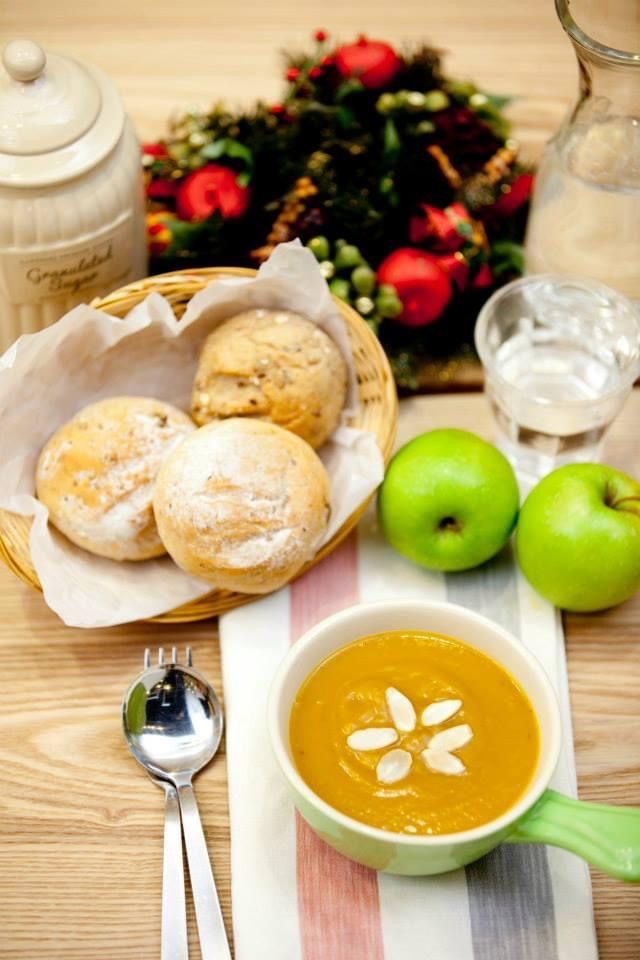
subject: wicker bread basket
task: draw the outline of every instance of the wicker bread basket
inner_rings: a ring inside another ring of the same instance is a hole
[[[343,317],[350,337],[357,377],[360,403],[358,415],[353,422],[354,426],[371,431],[375,435],[386,464],[390,457],[395,436],[397,417],[397,400],[394,381],[387,359],[375,335],[356,312],[340,300],[335,302]],[[189,300],[206,285],[226,276],[253,276],[256,271],[240,268],[211,268],[189,271],[180,271],[149,278],[126,286],[91,304],[94,308],[121,318],[153,291],[160,292],[170,302],[177,317],[181,317]],[[40,590],[40,584],[29,554],[29,531],[32,519],[0,510],[0,557],[15,574],[30,586]],[[214,590],[208,594],[154,618],[156,622],[173,623],[187,622],[210,618],[252,600],[253,596],[224,590]],[[335,534],[300,572],[302,573],[332,551],[356,525],[367,506],[368,499],[349,517]]]

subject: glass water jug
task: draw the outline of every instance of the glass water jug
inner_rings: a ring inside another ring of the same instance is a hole
[[[538,171],[526,239],[526,268],[529,273],[568,273],[599,280],[640,302],[640,2],[636,0],[556,0],[557,14],[575,49],[579,71],[579,94],[561,126],[548,145]]]

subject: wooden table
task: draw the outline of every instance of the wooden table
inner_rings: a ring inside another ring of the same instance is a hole
[[[395,5],[385,0],[326,0],[320,5],[289,0],[245,0],[241,5],[213,0],[111,0],[88,4],[85,0],[21,0],[16,4],[9,1],[0,4],[0,37],[28,36],[44,45],[101,67],[114,78],[143,139],[154,139],[162,130],[171,110],[196,104],[207,105],[218,98],[244,104],[259,96],[273,103],[281,97],[282,85],[281,51],[308,47],[311,32],[320,26],[345,42],[363,32],[373,38],[384,38],[400,46],[427,39],[443,50],[450,73],[471,78],[489,90],[521,97],[512,109],[524,146],[535,154],[559,122],[568,101],[576,93],[577,75],[572,50],[555,17],[552,0],[482,0],[458,0],[454,3],[407,0]]]
[[[197,664],[222,690],[215,622],[176,627],[141,624],[87,632],[64,627],[36,594],[2,568],[0,572],[0,655],[4,680],[0,708],[0,757],[4,782],[0,797],[0,956],[12,960],[132,960],[158,960],[162,834],[162,796],[130,757],[122,740],[119,710],[123,689],[141,667],[144,646],[192,644]],[[640,593],[631,601],[605,614],[565,618],[580,795],[591,800],[640,805],[640,731],[639,716],[640,664],[637,640],[640,623]],[[602,960],[636,960],[640,955],[640,887],[625,886],[593,874],[596,917]],[[231,919],[225,758],[222,754],[199,778],[197,788],[227,922]],[[417,405],[425,428],[453,425],[470,428],[490,436],[491,424],[482,396],[422,397],[408,402]],[[606,451],[607,461],[640,476],[637,424],[640,420],[640,394],[637,390],[611,432]]]
[[[0,569],[0,647],[3,657],[4,688],[0,708],[0,752],[5,780],[0,798],[0,956],[18,960],[40,956],[50,960],[144,960],[158,957],[162,799],[126,754],[119,729],[119,704],[124,686],[139,668],[144,645],[192,643],[201,669],[220,682],[214,623],[169,628],[146,625],[86,632],[63,628],[37,595]],[[208,0],[112,0],[90,4],[83,0],[0,2],[0,37],[30,36],[49,47],[98,65],[114,78],[143,139],[159,135],[171,110],[220,98],[245,103],[258,95],[277,101],[281,89],[279,49],[302,47],[314,28],[322,26],[344,40],[362,32],[398,43],[429,39],[446,51],[449,72],[473,78],[487,89],[517,96],[510,110],[526,157],[535,158],[575,92],[576,72],[570,45],[557,24],[551,0],[458,0],[454,3],[407,0],[395,6],[384,0],[325,0],[321,7],[289,0],[246,0],[242,6]],[[640,597],[614,611],[598,616],[567,618],[568,650],[581,796],[591,799],[640,804],[638,700],[640,661],[634,636],[640,624]],[[593,877],[601,960],[634,960],[640,956],[640,890]],[[223,756],[199,781],[204,817],[228,920],[229,916],[228,830]],[[456,424],[489,430],[481,400],[453,397],[424,399],[425,425]],[[637,427],[640,417],[638,395],[611,434],[608,460],[640,475]]]

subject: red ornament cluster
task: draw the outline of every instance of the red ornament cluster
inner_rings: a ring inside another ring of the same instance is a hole
[[[176,211],[181,220],[192,221],[204,220],[218,212],[225,220],[241,217],[247,210],[250,199],[250,192],[248,188],[240,185],[235,172],[229,168],[218,164],[210,164],[195,171],[180,181],[176,195]]]
[[[411,217],[409,225],[409,237],[412,243],[427,243],[434,252],[450,253],[458,250],[463,246],[464,240],[460,227],[462,223],[470,228],[472,222],[468,212],[462,203],[456,202],[443,209],[427,204],[420,204],[420,214]]]
[[[511,216],[528,201],[533,188],[534,176],[530,173],[522,173],[513,180],[495,202],[488,210],[491,218],[503,218]]]
[[[465,240],[463,229],[468,233],[472,232],[472,221],[468,211],[462,203],[456,202],[443,209],[427,204],[420,204],[420,213],[411,217],[409,224],[409,238],[412,243],[427,245],[435,255],[438,265],[447,274],[458,290],[463,290],[467,285],[469,274],[469,265],[464,255],[460,252]]]
[[[412,247],[404,247],[396,250],[385,259],[378,269],[377,276],[379,284],[389,284],[395,287],[404,308],[402,313],[396,318],[396,322],[412,327],[427,325],[437,320],[452,298],[452,287],[448,276],[439,264],[435,255]]]
[[[409,224],[409,238],[412,244],[424,244],[429,250],[407,247],[395,251],[383,261],[378,270],[378,281],[394,285],[405,309],[395,320],[404,325],[414,327],[427,325],[436,321],[447,306],[455,290],[459,292],[470,286],[477,289],[490,287],[495,281],[490,267],[486,262],[481,263],[470,282],[470,265],[462,250],[466,241],[473,240],[476,226],[464,204],[456,202],[443,209],[427,204],[421,204],[419,213],[412,217]]]
[[[158,142],[153,142],[151,143],[146,143],[142,144],[142,152],[143,156],[152,157],[157,159],[160,158],[164,159],[168,156],[166,146],[164,143]]]
[[[358,79],[367,89],[376,89],[381,88],[391,82],[402,66],[402,61],[391,45],[381,41],[373,41],[361,36],[356,43],[341,46],[334,53],[335,64],[340,75],[345,79]]]

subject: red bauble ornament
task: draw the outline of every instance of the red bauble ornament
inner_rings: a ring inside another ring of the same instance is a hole
[[[165,158],[168,156],[166,146],[163,142],[156,142],[152,143],[146,143],[142,144],[142,154],[158,158]]]
[[[319,29],[314,32],[314,38],[318,43],[322,43],[326,40],[328,35],[326,31],[322,29]]]
[[[160,177],[150,180],[146,188],[147,196],[151,199],[160,201],[170,199],[175,197],[178,185],[175,179],[163,177]]]
[[[488,263],[485,262],[481,265],[472,282],[471,287],[478,289],[484,289],[490,287],[494,283],[494,279],[492,271]]]
[[[465,257],[459,250],[453,253],[445,253],[437,256],[437,260],[439,265],[447,274],[459,291],[464,290],[468,282],[469,270],[469,265]]]
[[[379,284],[389,284],[395,287],[404,309],[395,321],[407,326],[416,327],[429,324],[437,320],[451,299],[452,293],[451,283],[447,274],[440,266],[435,255],[410,247],[397,249],[385,259],[378,269],[377,277]]]
[[[300,71],[297,67],[292,67],[286,70],[285,76],[286,80],[290,82],[295,82],[300,76]]]
[[[517,176],[508,187],[498,198],[494,204],[489,208],[487,212],[490,217],[508,217],[514,214],[529,198],[533,187],[534,178],[533,174],[525,173]]]
[[[310,80],[315,80],[321,77],[323,72],[322,68],[318,66],[313,66],[315,67],[310,68],[308,72],[308,76]]]
[[[472,225],[471,218],[466,208],[460,202],[456,202],[443,209],[427,204],[420,204],[421,214],[410,217],[409,228],[409,238],[412,243],[418,244],[425,243],[434,251],[446,253],[450,253],[460,249],[464,243],[464,238],[459,230],[460,224]]]
[[[176,210],[179,217],[185,221],[204,220],[218,211],[225,220],[241,217],[246,211],[251,197],[249,189],[238,184],[236,174],[230,168],[216,164],[210,164],[192,173],[180,182],[176,197]]]
[[[358,79],[367,89],[377,89],[385,86],[392,81],[402,65],[402,61],[393,48],[387,43],[380,41],[371,41],[362,36],[356,43],[339,47],[334,53],[335,64],[342,78],[351,78]]]
[[[434,250],[447,252],[457,250],[462,244],[462,239],[458,233],[452,220],[447,214],[446,210],[427,204],[420,204],[421,214],[410,217],[409,226],[409,238],[412,243],[417,244],[426,243]]]

